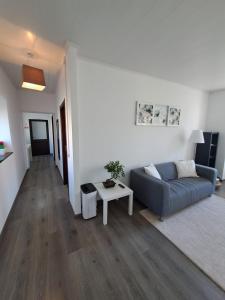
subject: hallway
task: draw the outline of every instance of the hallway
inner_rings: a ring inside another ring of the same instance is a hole
[[[75,240],[71,235],[75,233],[72,229],[70,222],[73,218],[73,213],[67,198],[67,187],[63,185],[60,175],[54,165],[53,159],[48,156],[42,156],[33,158],[32,166],[26,175],[3,233],[0,243],[0,299],[67,299],[63,293],[63,268],[65,264],[64,258],[61,254],[65,252],[69,253],[72,249],[72,245],[75,244]]]
[[[64,185],[52,159],[47,156],[35,158],[30,169],[25,178],[1,238],[0,243],[0,300],[30,300],[39,299],[48,300],[75,299],[95,300],[122,299],[180,299],[225,299],[225,293],[220,289],[164,237],[140,216],[138,212],[141,208],[138,203],[134,202],[134,217],[128,217],[126,199],[110,203],[109,223],[106,227],[102,225],[101,207],[97,218],[87,221],[82,220],[80,216],[74,217],[72,210],[67,197],[67,189]]]

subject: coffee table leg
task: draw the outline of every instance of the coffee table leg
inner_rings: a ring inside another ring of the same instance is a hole
[[[103,224],[106,225],[107,225],[107,221],[108,209],[108,201],[103,201]]]
[[[128,214],[131,215],[133,214],[133,194],[132,192],[129,196],[129,201]]]

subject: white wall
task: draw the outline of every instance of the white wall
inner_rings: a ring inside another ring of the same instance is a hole
[[[224,179],[225,179],[225,115],[224,117],[225,111],[225,90],[220,90],[222,91],[213,92],[209,94],[209,100],[207,117],[206,128],[207,131],[214,131],[219,132],[219,139],[217,157],[216,163],[216,167],[218,170],[220,176]]]
[[[71,43],[67,43],[65,54],[65,63],[62,67],[59,75],[56,94],[57,102],[57,117],[59,121],[60,133],[60,146],[61,158],[59,162],[57,159],[57,164],[59,168],[60,172],[63,178],[63,164],[61,137],[60,109],[60,106],[65,99],[66,116],[67,138],[67,151],[68,173],[68,177],[69,185],[68,183],[70,201],[75,214],[81,213],[80,196],[80,187],[79,164],[79,113],[78,109],[77,86],[77,50]]]
[[[63,102],[66,98],[66,91],[65,72],[65,68],[64,64],[61,68],[58,79],[56,91],[56,120],[57,118],[59,122],[59,126],[60,148],[60,159],[58,159],[58,148],[57,135],[57,131],[55,127],[55,133],[56,157],[56,165],[58,166],[60,173],[63,179],[63,163],[62,152],[61,133],[61,128],[60,111],[60,107]],[[66,106],[66,111],[67,109],[67,104]]]
[[[9,121],[7,105],[6,99],[1,96],[0,99],[0,140],[3,141],[6,148],[6,151],[10,151],[11,147],[11,137],[9,125]]]
[[[78,61],[77,48],[72,44],[67,42],[65,61],[66,87],[66,99],[67,111],[68,145],[68,164],[69,186],[69,191],[71,204],[75,213],[77,214],[81,212],[80,189],[80,177],[79,166],[80,162],[79,153],[79,133],[80,135],[79,126],[79,109],[78,90],[77,92],[78,84],[78,72],[77,74]]]
[[[150,162],[163,162],[189,158],[193,158],[193,145],[188,141],[192,130],[201,128],[204,129],[207,104],[207,94],[181,85],[136,73],[127,71],[114,67],[96,63],[82,58],[78,62],[78,93],[80,112],[80,173],[81,183],[105,180],[108,176],[103,167],[109,160],[119,160],[125,165],[127,174],[133,168],[146,165]],[[175,105],[181,108],[181,126],[177,127],[165,127],[135,126],[135,119],[136,101],[140,101],[160,104]]]
[[[23,136],[22,115],[20,109],[17,92],[12,84],[3,71],[0,66],[0,98],[4,99],[7,106],[8,118],[8,122],[10,133],[11,138],[9,148],[13,151],[13,155],[12,155],[0,164],[0,189],[1,193],[0,206],[0,232],[1,232],[18,191],[24,176],[26,169],[23,148],[23,142],[24,144]]]
[[[55,94],[44,92],[37,92],[30,90],[18,90],[18,95],[19,95],[21,111],[26,112],[47,113],[55,113],[56,109],[56,103]]]
[[[20,105],[20,109],[22,112],[33,113],[45,113],[43,114],[49,113],[53,115],[54,125],[55,123],[56,105],[57,103],[55,94],[46,92],[38,92],[30,90],[21,89],[17,91],[18,93],[19,101]],[[49,122],[50,142],[50,153],[53,153],[53,141],[52,132],[51,127],[52,129],[52,124],[53,123]],[[29,162],[26,143],[25,142],[24,149],[24,153],[25,159],[27,162],[27,166],[29,169]],[[56,147],[55,150],[55,156],[57,155],[56,151]],[[24,134],[29,136],[28,132]]]

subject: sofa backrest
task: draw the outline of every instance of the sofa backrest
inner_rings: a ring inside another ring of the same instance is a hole
[[[168,163],[164,163],[156,164],[155,166],[157,169],[163,180],[167,181],[170,180],[174,180],[178,178],[177,169],[175,163],[171,162],[166,162]]]

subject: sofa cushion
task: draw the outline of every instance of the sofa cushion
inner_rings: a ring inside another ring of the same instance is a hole
[[[170,180],[174,180],[178,178],[176,164],[172,162],[167,162],[169,163],[163,163],[155,165],[156,167],[156,168],[161,176],[162,179],[166,181]]]
[[[161,177],[159,173],[154,164],[151,163],[149,166],[145,167],[144,166],[145,173],[149,175],[159,179],[161,180]]]
[[[196,178],[185,178],[174,180],[168,182],[170,186],[170,206],[169,210],[172,211],[178,210],[198,201],[211,195],[213,191],[213,187],[212,183],[208,180],[204,178],[200,177]]]
[[[198,177],[197,173],[196,172],[196,168],[194,160],[185,160],[181,161],[176,161],[175,164],[177,169],[178,177],[178,178],[193,177]]]

